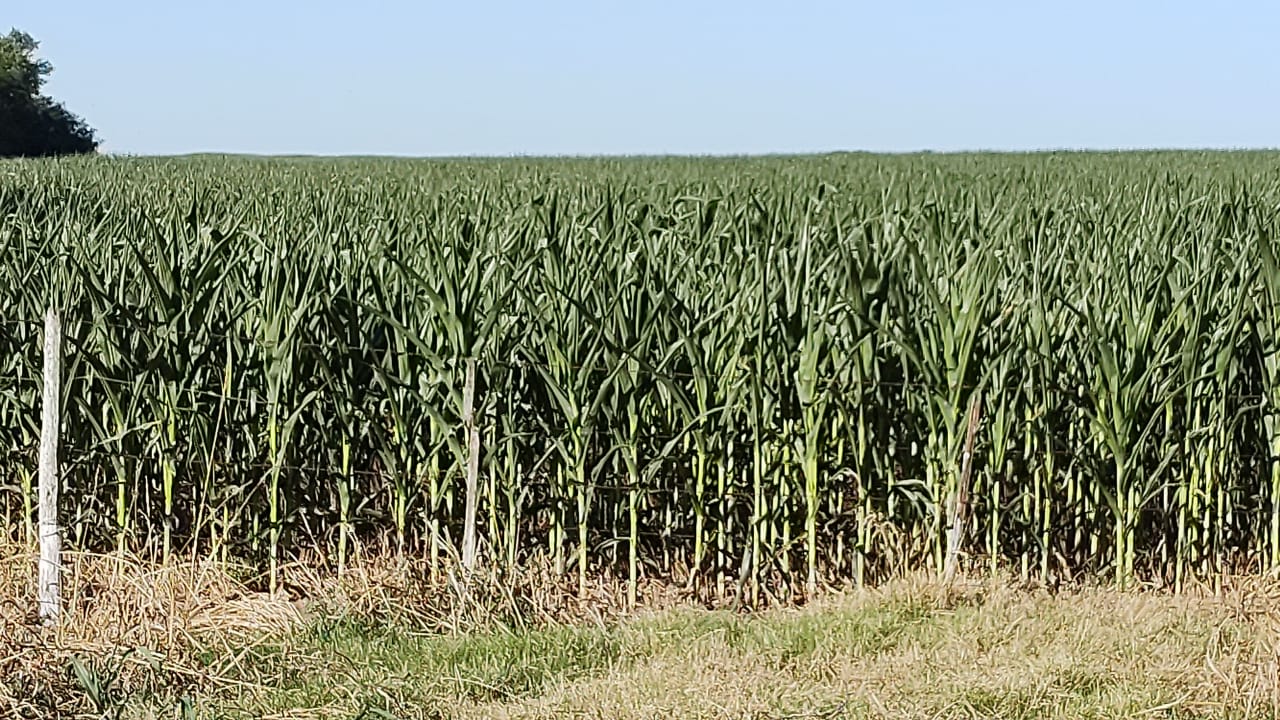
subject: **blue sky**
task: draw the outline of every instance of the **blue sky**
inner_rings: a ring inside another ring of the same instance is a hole
[[[203,3],[148,0],[12,2],[0,21],[35,35],[56,70],[46,89],[99,130],[108,152],[158,154],[215,151],[261,153],[439,155],[733,153],[1155,147],[1278,147],[1280,138],[1280,4],[1265,2],[898,2],[610,1],[470,2],[243,0]]]

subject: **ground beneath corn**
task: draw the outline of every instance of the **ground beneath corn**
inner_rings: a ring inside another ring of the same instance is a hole
[[[373,564],[351,570],[341,585],[296,572],[292,594],[256,594],[227,569],[199,563],[152,565],[115,558],[76,557],[68,565],[68,607],[58,629],[40,628],[31,621],[29,554],[10,551],[0,563],[0,717],[277,718],[1261,718],[1280,717],[1280,582],[1264,578],[1229,578],[1220,589],[1179,593],[1084,587],[1048,592],[1003,579],[965,580],[946,589],[928,578],[904,578],[871,590],[830,592],[806,605],[747,613],[663,600],[657,608],[624,613],[606,596],[572,607],[549,590],[535,598],[533,579],[509,584],[496,596],[470,589],[470,606],[447,577],[406,584],[413,568]],[[311,577],[306,600],[295,597]]]

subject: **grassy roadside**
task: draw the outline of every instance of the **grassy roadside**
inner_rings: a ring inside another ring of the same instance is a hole
[[[368,575],[356,583],[307,605],[248,592],[208,566],[150,567],[92,558],[77,559],[69,573],[76,581],[65,624],[57,631],[39,630],[18,612],[31,579],[23,556],[0,561],[0,717],[239,718],[791,718],[1259,718],[1280,716],[1280,584],[1256,578],[1231,583],[1219,593],[1120,592],[1096,587],[1050,593],[990,580],[947,591],[924,579],[903,579],[876,590],[828,595],[806,606],[743,614],[676,603],[626,616],[593,612],[531,613],[484,620],[441,614],[441,597],[427,596],[423,586],[393,583],[403,570]],[[533,591],[516,587],[509,594],[530,597]]]
[[[986,584],[948,599],[926,583],[901,582],[881,591],[827,598],[809,607],[743,616],[724,611],[676,609],[627,620],[616,626],[554,627],[516,633],[473,633],[458,637],[424,637],[385,627],[313,626],[266,660],[275,672],[255,691],[209,704],[216,717],[577,718],[1119,718],[1140,717],[1269,718],[1280,712],[1276,673],[1277,625],[1269,595],[1245,590],[1225,598],[1120,593],[1099,589],[1051,595]]]

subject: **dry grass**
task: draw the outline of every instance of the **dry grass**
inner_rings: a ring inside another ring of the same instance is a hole
[[[296,565],[286,574],[291,595],[274,599],[249,590],[225,570],[205,563],[152,564],[113,557],[68,554],[66,615],[58,629],[41,628],[33,621],[35,557],[10,545],[0,552],[0,718],[98,717],[115,708],[125,717],[170,717],[185,696],[195,717],[328,717],[588,718],[1061,718],[1096,717],[1260,718],[1280,716],[1280,582],[1259,578],[1239,578],[1216,592],[1119,592],[1102,587],[1050,592],[989,580],[946,591],[925,578],[902,579],[875,591],[830,594],[802,608],[780,608],[752,614],[706,609],[674,589],[647,588],[653,607],[626,615],[616,583],[601,579],[593,596],[581,601],[539,565],[516,577],[474,579],[468,591],[412,562],[357,562],[342,582]],[[68,669],[80,662],[80,679]]]
[[[1280,717],[1280,678],[1276,677],[1280,648],[1280,586],[1250,579],[1216,596],[1125,593],[1095,588],[1048,594],[989,581],[957,594],[942,593],[931,582],[900,581],[878,592],[831,598],[799,611],[775,610],[751,621],[755,628],[737,634],[719,629],[672,644],[647,659],[588,680],[564,683],[539,696],[516,701],[473,705],[458,710],[457,717],[526,718],[743,718],[856,717],[883,718]]]
[[[625,584],[613,578],[595,578],[587,596],[576,596],[576,583],[554,578],[549,564],[534,563],[515,576],[477,576],[465,585],[446,567],[434,578],[425,562],[409,558],[388,559],[387,552],[357,555],[341,579],[310,564],[296,563],[281,569],[287,592],[275,597],[253,590],[242,569],[203,561],[146,562],[139,558],[64,552],[62,621],[54,628],[41,627],[35,612],[37,553],[24,546],[0,539],[0,718],[38,718],[102,714],[104,707],[125,707],[129,698],[148,698],[162,705],[178,703],[185,696],[265,693],[275,680],[262,672],[261,656],[292,655],[302,664],[308,649],[290,641],[300,630],[318,623],[355,622],[441,635],[495,627],[533,627],[585,622],[600,628],[625,615]],[[652,608],[680,604],[680,592],[656,584],[643,592]],[[81,665],[80,679],[72,668]]]
[[[101,710],[116,699],[143,694],[184,692],[219,682],[235,684],[234,677],[220,677],[196,656],[211,650],[232,654],[291,632],[302,624],[295,604],[248,591],[224,570],[208,563],[178,563],[160,566],[114,555],[64,554],[63,619],[55,628],[42,627],[35,616],[36,554],[16,545],[0,545],[0,684],[0,716],[46,718]],[[96,703],[70,670],[77,661],[101,693]]]

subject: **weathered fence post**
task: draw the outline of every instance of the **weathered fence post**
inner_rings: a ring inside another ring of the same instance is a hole
[[[61,327],[57,312],[51,308],[45,314],[43,356],[43,385],[38,487],[38,518],[40,554],[38,572],[38,589],[39,617],[47,625],[55,624],[60,614],[60,530],[57,517],[59,482],[58,443],[60,413]]]

